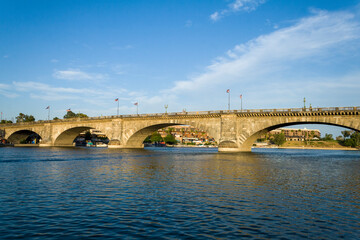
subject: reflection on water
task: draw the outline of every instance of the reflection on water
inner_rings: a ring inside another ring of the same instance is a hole
[[[4,238],[87,238],[142,238],[146,237],[172,239],[195,238],[199,239],[218,238],[223,239],[248,237],[255,238],[359,238],[360,152],[304,150],[256,150],[252,153],[230,154],[219,154],[216,149],[203,149],[153,148],[141,150],[94,149],[51,148],[47,149],[9,148],[1,148],[0,153],[0,202],[0,235]]]

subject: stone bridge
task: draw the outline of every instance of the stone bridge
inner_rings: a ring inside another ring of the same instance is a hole
[[[96,129],[106,134],[110,140],[109,147],[126,148],[143,148],[143,142],[146,137],[159,129],[170,126],[179,125],[189,125],[206,132],[219,143],[219,151],[224,152],[234,152],[251,151],[251,147],[255,140],[267,132],[277,128],[299,124],[324,124],[338,126],[360,131],[360,107],[335,107],[333,108],[321,108],[269,109],[218,111],[186,112],[176,113],[158,114],[122,115],[116,116],[66,119],[62,120],[40,121],[28,123],[4,124],[0,125],[0,130],[5,131],[5,138],[12,143],[18,143],[34,133],[38,134],[41,138],[40,147],[57,146],[73,146],[73,142],[77,135],[82,132],[89,129]]]

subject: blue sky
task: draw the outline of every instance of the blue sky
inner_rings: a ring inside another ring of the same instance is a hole
[[[267,108],[295,108],[303,106],[303,97],[314,107],[360,106],[360,0],[338,1],[324,0],[312,1],[248,0],[116,1],[105,0],[99,1],[34,0],[30,1],[0,0],[0,109],[3,113],[3,118],[11,119],[21,112],[34,115],[36,119],[47,119],[46,107],[50,105],[52,117],[62,117],[68,108],[91,116],[114,115],[117,109],[115,98],[120,98],[120,114],[131,114],[137,112],[133,103],[139,101],[139,113],[163,112],[166,103],[170,112],[227,109],[227,89],[231,89],[231,104],[233,109],[241,108],[239,95],[243,94],[243,107],[248,109]]]

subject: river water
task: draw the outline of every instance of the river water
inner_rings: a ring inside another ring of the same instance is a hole
[[[245,238],[268,239],[336,239],[340,238],[353,239],[360,239],[360,151],[254,149],[252,153],[242,154],[217,154],[217,149],[181,148],[149,148],[142,150],[129,150],[85,148],[0,148],[0,239],[24,238],[29,239],[139,239],[147,238],[158,239],[240,239]]]

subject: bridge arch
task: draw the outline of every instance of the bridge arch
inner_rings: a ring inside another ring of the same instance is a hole
[[[82,132],[86,131],[87,130],[94,129],[93,127],[81,126],[77,127],[73,127],[66,130],[60,133],[56,138],[54,142],[54,146],[73,146],[73,142],[76,137]]]
[[[251,151],[251,148],[254,142],[263,135],[275,129],[285,127],[302,124],[312,124],[327,125],[347,128],[356,131],[360,131],[360,125],[352,121],[348,121],[340,120],[332,118],[327,118],[321,119],[316,120],[298,119],[287,121],[277,121],[273,123],[263,124],[258,125],[250,131],[244,132],[240,135],[238,139],[240,144],[240,151]]]
[[[10,142],[14,144],[19,144],[23,141],[29,141],[27,140],[31,137],[33,137],[39,140],[40,139],[42,139],[40,135],[36,132],[32,130],[28,129],[22,129],[24,130],[19,130],[12,133],[11,133],[7,139]]]
[[[127,147],[131,147],[138,148],[143,146],[143,142],[147,136],[151,135],[154,132],[160,129],[171,126],[180,125],[182,124],[155,124],[157,125],[152,125],[141,129],[136,132],[127,140],[126,145]]]
[[[150,124],[146,124],[138,125],[130,130],[125,130],[123,142],[124,143],[124,147],[129,148],[143,148],[143,142],[146,138],[146,137],[150,135],[154,132],[160,129],[172,126],[187,125],[204,131],[212,137],[218,142],[219,140],[219,130],[218,126],[214,126],[214,124],[207,124],[208,122],[202,118],[201,121],[177,121],[171,120],[173,121],[168,121],[154,122]]]

